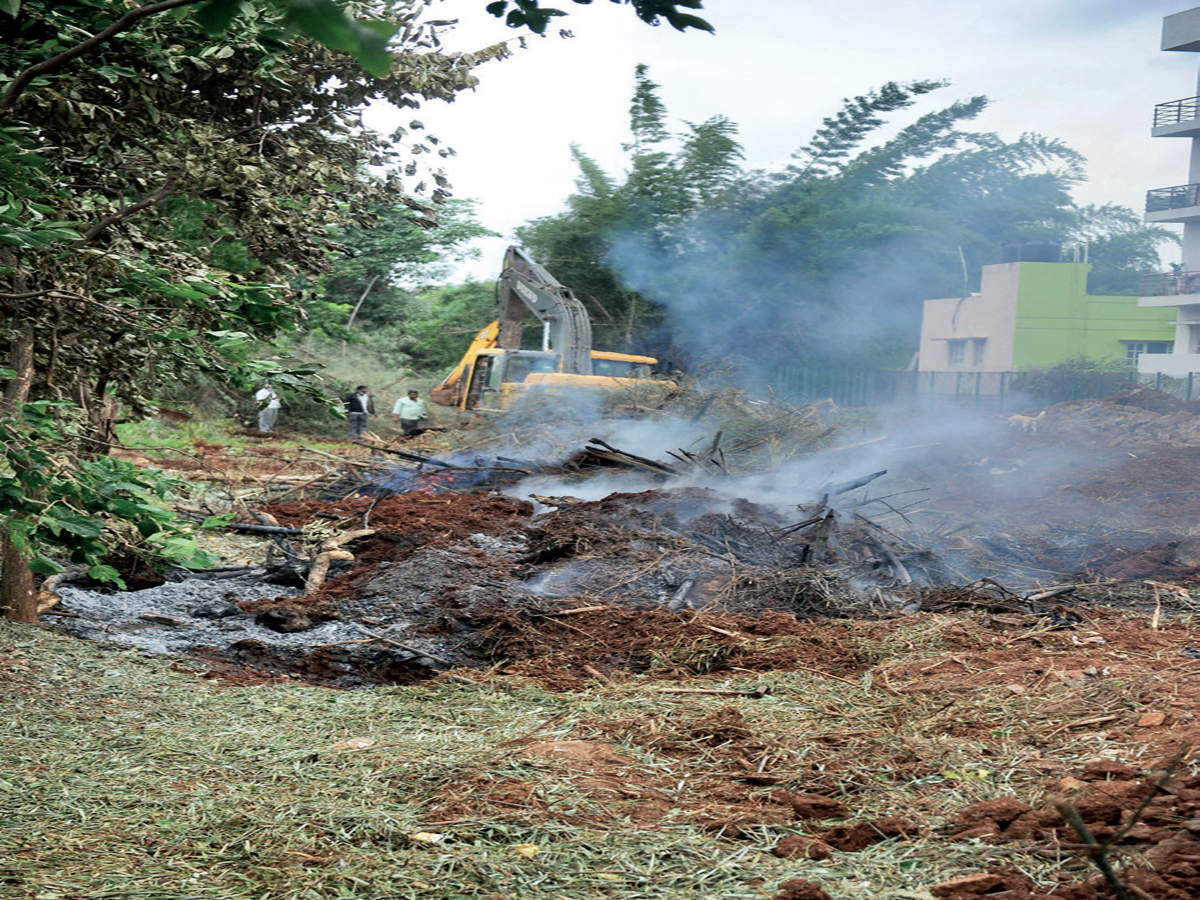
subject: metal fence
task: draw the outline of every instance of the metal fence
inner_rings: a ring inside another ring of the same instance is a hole
[[[1169,296],[1200,293],[1200,272],[1194,271],[1182,271],[1175,273],[1161,273],[1142,275],[1139,279],[1138,295],[1143,297],[1158,296]]]
[[[1189,184],[1149,190],[1146,195],[1146,202],[1145,211],[1149,213],[1189,207],[1200,205],[1200,183]]]
[[[1178,124],[1200,118],[1200,97],[1191,97],[1157,104],[1154,110],[1154,128]]]
[[[770,388],[782,399],[799,402],[831,400],[837,405],[850,407],[889,406],[920,408],[954,405],[1001,411],[1087,399],[1101,399],[1128,385],[1139,384],[1159,390],[1185,401],[1200,400],[1200,373],[1191,373],[1182,378],[1140,374],[1133,370],[1122,371],[1080,370],[1066,368],[1020,372],[987,372],[947,371],[931,372],[829,368],[825,367],[788,367],[777,369],[769,380]]]

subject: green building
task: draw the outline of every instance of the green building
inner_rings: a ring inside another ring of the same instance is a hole
[[[1012,262],[983,267],[980,292],[961,297],[929,300],[924,302],[919,359],[920,371],[1007,372],[1045,368],[1072,360],[1087,360],[1100,363],[1126,363],[1134,368],[1141,353],[1170,353],[1175,332],[1175,309],[1139,307],[1137,296],[1094,296],[1085,292],[1090,265],[1083,263],[1045,262]]]

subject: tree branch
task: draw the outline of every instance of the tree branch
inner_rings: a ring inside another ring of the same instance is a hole
[[[1086,825],[1077,809],[1072,804],[1059,800],[1055,805],[1059,813],[1078,835],[1083,842],[1089,858],[1100,871],[1112,892],[1120,900],[1135,900],[1132,894],[1116,873],[1106,855],[1106,846],[1098,842]]]
[[[113,225],[135,214],[141,210],[154,205],[165,199],[173,190],[177,182],[176,177],[170,177],[163,186],[156,191],[131,204],[122,207],[94,224],[84,235],[82,239],[83,243],[90,243],[103,232]]]
[[[110,25],[92,37],[48,59],[29,67],[17,75],[0,101],[0,111],[9,111],[34,78],[55,70],[107,41],[117,34],[128,29],[142,18],[172,9],[201,2],[203,0],[163,0],[130,10]]]

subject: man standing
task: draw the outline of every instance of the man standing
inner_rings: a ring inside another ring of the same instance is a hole
[[[351,438],[359,439],[363,437],[366,430],[368,415],[376,413],[372,398],[369,394],[366,385],[358,385],[354,393],[347,395],[344,399],[344,403],[348,421],[348,433]]]
[[[255,393],[254,398],[258,406],[258,431],[265,434],[272,432],[276,421],[281,404],[278,395],[269,383],[264,385]]]
[[[393,409],[393,419],[398,424],[405,435],[411,435],[419,433],[427,427],[428,411],[424,400],[419,398],[419,391],[410,388],[406,397],[402,397],[397,400]]]

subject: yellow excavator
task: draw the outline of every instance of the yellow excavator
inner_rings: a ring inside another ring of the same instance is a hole
[[[615,394],[619,392],[663,394],[673,386],[650,375],[657,358],[595,350],[591,349],[591,327],[587,312],[576,296],[518,247],[508,247],[497,289],[498,318],[480,330],[457,366],[430,392],[434,403],[464,410],[499,411],[511,408],[518,398],[532,391],[554,394],[580,390]],[[521,350],[523,320],[528,310],[543,324],[542,350]]]

